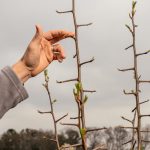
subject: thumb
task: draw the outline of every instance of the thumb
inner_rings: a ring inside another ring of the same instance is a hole
[[[36,32],[34,38],[34,40],[41,42],[42,37],[43,35],[43,31],[41,26],[39,25],[34,26],[36,27]]]

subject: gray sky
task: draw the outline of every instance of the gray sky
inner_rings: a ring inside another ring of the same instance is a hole
[[[80,36],[80,43],[81,57],[82,61],[95,57],[95,62],[83,67],[83,85],[88,89],[94,89],[98,92],[94,94],[89,94],[89,99],[86,105],[86,118],[87,126],[113,126],[127,123],[119,118],[123,115],[132,118],[131,110],[135,104],[134,98],[123,95],[122,90],[124,89],[131,90],[134,86],[133,77],[133,73],[121,73],[117,71],[117,68],[123,68],[132,66],[132,50],[124,51],[124,48],[128,46],[131,42],[131,37],[124,25],[129,23],[128,13],[129,13],[131,6],[131,0],[77,0],[78,24],[93,22],[92,26],[80,29],[79,38]],[[34,24],[39,24],[43,27],[44,31],[55,29],[62,29],[73,30],[72,16],[70,14],[64,15],[60,15],[55,12],[57,10],[70,10],[71,6],[71,0],[47,0],[43,1],[37,0],[15,0],[11,1],[7,0],[0,0],[0,61],[1,59],[0,68],[2,68],[7,65],[11,65],[17,61],[23,54],[29,42],[32,38],[35,32]],[[25,85],[30,97],[25,101],[19,104],[16,108],[9,111],[0,121],[0,134],[10,128],[14,128],[18,130],[25,128],[48,129],[53,128],[52,124],[52,120],[48,115],[42,116],[37,113],[37,110],[49,110],[49,103],[47,95],[42,85],[43,81],[44,81],[43,74],[42,74],[28,81]],[[55,106],[55,110],[58,117],[67,113],[71,116],[76,116],[76,105],[74,101],[72,91],[74,83],[56,84],[55,80],[62,80],[75,77],[76,71],[75,60],[71,59],[75,52],[74,43],[71,39],[69,39],[59,42],[65,47],[67,58],[62,64],[55,62],[48,67],[51,81],[51,91],[54,99],[56,98],[58,101]],[[138,1],[136,21],[139,26],[137,33],[137,45],[139,53],[150,49],[150,19],[149,15],[150,5],[150,0],[144,0],[142,1]],[[144,79],[150,80],[150,55],[139,58],[139,71]],[[141,98],[143,100],[149,99],[150,95],[150,85],[148,84],[141,87],[142,91]],[[142,113],[150,113],[150,104],[146,104],[142,106]],[[149,118],[143,120],[143,125],[149,122]]]

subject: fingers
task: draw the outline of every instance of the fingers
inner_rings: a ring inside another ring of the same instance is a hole
[[[54,31],[49,31],[45,33],[44,32],[44,36],[47,40],[51,42],[51,44],[57,43],[57,42],[61,40],[69,37],[74,38],[75,36],[74,32],[71,32],[63,30],[52,30]]]
[[[59,60],[57,61],[62,62],[64,58],[65,59],[66,58],[64,52],[64,48],[59,44],[55,44],[53,45],[52,46],[53,56],[53,60]]]

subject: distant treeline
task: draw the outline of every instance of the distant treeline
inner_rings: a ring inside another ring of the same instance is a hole
[[[1,135],[0,142],[0,150],[56,150],[55,142],[50,140],[55,138],[54,137],[53,131],[47,131],[31,129],[25,129],[18,132],[13,129],[9,129],[9,130]],[[108,128],[108,129],[100,131],[96,131],[88,133],[87,137],[88,135],[89,150],[95,149],[94,148],[99,145],[104,145],[109,150],[128,150],[130,146],[130,143],[126,145],[122,145],[125,143],[130,140],[131,136],[130,130],[126,130],[118,127],[112,128]],[[61,145],[67,144],[71,144],[69,145],[80,143],[80,139],[78,131],[74,129],[69,128],[67,129],[63,129],[59,134],[59,140]],[[145,141],[150,141],[150,133],[148,132],[143,132],[143,138]],[[150,144],[147,142],[148,143],[144,143],[143,148],[144,146],[145,150],[149,150],[150,148]],[[146,126],[143,130],[150,131],[150,126]],[[77,148],[77,150],[82,150],[81,148]]]

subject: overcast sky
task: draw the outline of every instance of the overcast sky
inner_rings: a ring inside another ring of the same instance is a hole
[[[119,117],[123,115],[129,118],[132,118],[131,110],[135,105],[134,97],[123,95],[123,89],[130,90],[134,88],[133,74],[131,72],[125,73],[121,73],[117,71],[117,68],[123,68],[132,66],[133,62],[132,58],[132,50],[125,51],[124,48],[131,44],[131,36],[124,25],[130,22],[128,16],[131,6],[131,0],[77,0],[77,19],[79,24],[93,22],[93,25],[85,28],[81,28],[79,33],[81,57],[82,61],[88,60],[93,57],[95,57],[95,62],[83,67],[82,76],[83,74],[83,84],[86,89],[95,89],[97,92],[93,94],[89,94],[89,99],[86,105],[86,122],[87,126],[108,126],[124,125],[128,124]],[[63,15],[56,14],[56,10],[71,10],[71,0],[25,0],[0,0],[0,69],[5,66],[14,64],[24,53],[28,44],[35,33],[35,24],[40,24],[43,28],[44,31],[56,29],[64,29],[74,31],[73,23],[71,14]],[[44,116],[37,113],[37,110],[49,110],[49,103],[47,94],[42,85],[44,81],[43,73],[28,81],[25,86],[29,94],[29,98],[10,111],[6,113],[4,117],[0,120],[0,134],[10,128],[14,128],[18,130],[25,128],[48,129],[52,129],[52,119],[47,115]],[[71,57],[75,54],[74,41],[69,39],[60,42],[66,50],[67,59],[61,64],[54,62],[48,67],[50,76],[50,87],[53,98],[59,100],[55,105],[55,111],[58,117],[68,113],[70,117],[72,116],[76,116],[76,104],[74,101],[72,91],[74,83],[56,84],[56,80],[63,80],[77,76],[76,75],[76,65],[75,60]],[[139,26],[137,30],[137,42],[138,52],[143,52],[150,49],[150,0],[139,0],[137,8],[136,21]],[[150,55],[140,57],[139,62],[139,71],[142,76],[142,79],[150,80]],[[150,96],[150,85],[148,84],[141,87],[142,92],[141,96],[141,100],[147,100]],[[142,107],[142,114],[150,113],[150,104],[144,104]],[[148,118],[143,120],[143,125],[149,123],[150,118]]]

